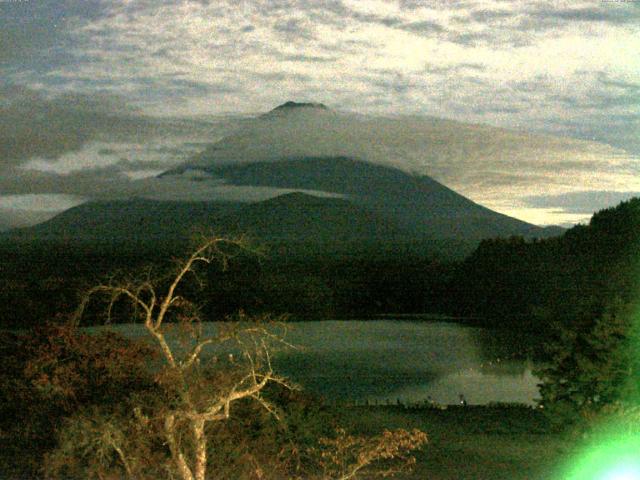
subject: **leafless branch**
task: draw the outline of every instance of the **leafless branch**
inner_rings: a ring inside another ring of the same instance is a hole
[[[178,263],[173,274],[169,278],[152,277],[149,270],[141,281],[110,282],[93,287],[84,295],[74,317],[78,323],[92,297],[98,295],[108,295],[107,314],[110,319],[115,304],[122,298],[127,299],[136,310],[140,310],[146,329],[159,346],[167,366],[165,379],[178,396],[179,401],[168,411],[161,410],[156,414],[162,425],[162,431],[180,480],[204,480],[206,468],[206,447],[207,439],[204,428],[207,422],[220,421],[229,418],[232,404],[240,399],[249,398],[256,401],[277,418],[277,412],[260,394],[266,385],[272,382],[289,387],[287,380],[274,375],[269,348],[271,343],[293,346],[285,342],[283,338],[262,325],[254,324],[241,328],[219,329],[216,336],[200,339],[201,331],[195,332],[189,331],[190,340],[195,340],[195,346],[190,347],[182,360],[178,361],[174,350],[167,339],[166,323],[169,310],[174,309],[183,329],[200,321],[199,311],[193,303],[177,292],[186,275],[194,274],[197,282],[201,282],[194,269],[199,264],[208,264],[218,260],[226,269],[228,261],[244,249],[243,240],[230,240],[220,237],[211,237],[201,242],[186,259]],[[190,369],[201,357],[205,347],[213,344],[222,345],[230,341],[235,341],[244,358],[244,366],[236,365],[239,369],[246,368],[246,375],[233,380],[235,372],[229,374],[230,385],[211,399],[203,398],[201,384],[203,377],[198,377],[199,369]],[[150,420],[138,409],[133,414],[142,426],[150,426]],[[187,427],[191,434],[190,441],[180,444],[183,427]],[[123,451],[118,451],[131,478],[130,467]],[[241,311],[239,315],[241,321],[246,321],[247,317]],[[193,382],[193,375],[200,379]]]

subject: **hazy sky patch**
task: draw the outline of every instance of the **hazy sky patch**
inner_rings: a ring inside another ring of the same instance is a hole
[[[563,212],[587,215],[592,213],[594,209],[604,209],[635,197],[640,197],[640,191],[577,191],[554,195],[542,195],[527,197],[523,199],[529,206],[537,208],[561,208]]]

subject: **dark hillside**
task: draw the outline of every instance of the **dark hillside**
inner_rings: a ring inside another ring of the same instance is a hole
[[[404,233],[393,221],[343,199],[331,198],[321,198],[301,193],[290,193],[268,200],[248,205],[224,218],[221,223],[223,231],[245,233],[255,238],[268,240],[287,239],[300,241],[311,240],[318,242],[337,242],[353,240],[382,240],[396,237],[401,238]]]
[[[435,238],[478,239],[514,235],[540,238],[558,234],[557,230],[544,229],[492,211],[473,202],[427,176],[414,176],[394,168],[345,157],[306,157],[268,162],[261,162],[227,165],[197,166],[209,174],[232,185],[272,187],[323,191],[344,195],[352,201],[393,220],[410,234]],[[189,166],[169,172],[164,175],[179,174]],[[215,149],[210,154],[215,156]]]
[[[221,218],[239,209],[242,204],[227,202],[194,202],[160,201],[141,199],[116,201],[93,201],[72,208],[41,224],[28,228],[18,229],[4,233],[1,238],[8,239],[35,240],[40,241],[51,240],[124,241],[135,243],[172,238],[177,239],[188,237],[196,228],[213,228]]]
[[[569,230],[561,237],[536,241],[526,241],[520,238],[484,240],[468,259],[462,263],[452,285],[455,294],[452,299],[451,309],[457,313],[484,317],[491,324],[525,321],[533,327],[545,328],[544,322],[555,314],[561,315],[560,309],[567,311],[577,309],[599,311],[613,301],[632,302],[638,293],[640,258],[640,198],[635,198],[611,208],[595,213],[588,225],[579,225]]]

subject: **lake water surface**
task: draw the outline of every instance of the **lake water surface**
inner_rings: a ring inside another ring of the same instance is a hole
[[[532,373],[532,364],[525,360],[509,360],[511,350],[519,348],[506,340],[497,340],[491,331],[442,322],[421,322],[397,320],[297,322],[289,325],[287,340],[300,348],[278,352],[274,356],[274,369],[307,389],[332,401],[391,402],[415,403],[430,399],[435,402],[445,404],[457,404],[461,393],[469,404],[484,404],[492,402],[515,402],[533,405],[538,395],[537,379]],[[146,336],[143,325],[114,325],[107,328],[118,330],[130,336]],[[215,331],[215,323],[204,324],[205,334]]]
[[[525,360],[507,360],[509,345],[504,345],[491,349],[493,343],[486,341],[490,331],[448,323],[434,323],[388,320],[384,321],[332,321],[295,323],[289,337],[293,343],[303,346],[304,350],[282,354],[277,359],[276,364],[281,371],[302,384],[308,389],[324,395],[330,399],[342,399],[413,403],[430,399],[438,403],[457,404],[461,393],[469,404],[484,404],[492,402],[513,402],[533,404],[538,394],[537,379],[532,373],[532,364]]]

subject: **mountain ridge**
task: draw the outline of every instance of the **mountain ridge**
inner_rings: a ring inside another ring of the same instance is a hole
[[[355,203],[396,221],[400,226],[416,235],[424,235],[441,238],[462,238],[467,236],[474,239],[479,239],[497,236],[522,235],[528,237],[547,237],[554,232],[493,211],[464,197],[429,177],[413,175],[395,168],[346,157],[308,157],[282,160],[275,162],[250,162],[234,164],[186,166],[167,172],[162,175],[179,175],[190,168],[199,168],[211,177],[224,181],[226,185],[268,187],[294,189],[319,190],[346,196]]]

